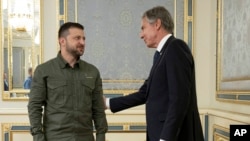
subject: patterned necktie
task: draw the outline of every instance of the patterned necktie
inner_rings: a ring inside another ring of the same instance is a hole
[[[160,52],[156,51],[155,51],[153,63],[154,65],[160,57]]]

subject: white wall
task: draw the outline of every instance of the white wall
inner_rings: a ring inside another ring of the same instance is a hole
[[[197,91],[199,107],[202,108],[207,108],[211,107],[211,101],[215,98],[216,78],[216,35],[216,27],[215,18],[216,14],[215,11],[216,5],[215,0],[195,0],[194,7],[195,14],[194,17],[195,17],[194,22],[194,32],[195,38],[194,42],[195,46],[195,53],[196,73]]]
[[[43,25],[44,33],[43,31],[44,49],[44,61],[48,61],[48,60],[53,58],[56,57],[57,53],[57,49],[58,41],[57,37],[58,25],[57,21],[58,21],[57,17],[56,3],[57,1],[46,0],[42,0],[44,1],[44,10],[43,17],[44,15]]]

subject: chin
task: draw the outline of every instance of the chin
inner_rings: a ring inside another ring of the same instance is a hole
[[[85,53],[79,53],[79,56],[81,56]]]
[[[83,52],[78,52],[76,55],[80,57],[81,56],[83,55]]]
[[[151,45],[147,45],[148,48],[155,48],[155,47]]]
[[[83,55],[84,53],[84,51],[80,51],[77,53]]]

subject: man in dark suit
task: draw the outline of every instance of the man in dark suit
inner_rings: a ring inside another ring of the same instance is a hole
[[[107,108],[110,108],[112,112],[116,112],[146,103],[147,140],[148,141],[204,141],[203,133],[198,110],[196,94],[195,77],[195,64],[190,50],[185,42],[179,39],[177,39],[173,36],[174,24],[170,14],[164,7],[158,6],[145,12],[142,17],[140,38],[144,40],[145,44],[150,48],[155,48],[159,55],[158,59],[155,60],[148,78],[141,87],[138,92],[125,96],[108,99],[106,99]]]

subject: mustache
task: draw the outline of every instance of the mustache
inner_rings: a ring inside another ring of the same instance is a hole
[[[84,45],[79,45],[76,47],[84,48],[86,46]]]

